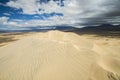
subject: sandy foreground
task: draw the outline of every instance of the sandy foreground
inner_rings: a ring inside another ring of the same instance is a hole
[[[13,42],[7,45],[0,47],[0,80],[120,80],[120,39],[112,38],[108,38],[88,36],[87,35],[81,36],[77,34],[70,32],[51,31],[49,32],[43,33],[39,33],[28,35],[30,36],[23,37],[19,40]]]

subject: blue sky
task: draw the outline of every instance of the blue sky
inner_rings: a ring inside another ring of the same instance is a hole
[[[55,11],[50,13],[46,13],[36,14],[38,13],[30,14],[24,14],[22,8],[18,8],[5,5],[10,2],[8,1],[10,0],[0,0],[1,5],[0,6],[0,17],[1,17],[5,16],[10,18],[11,19],[21,19],[26,20],[39,19],[43,20],[44,18],[42,17],[47,17],[45,18],[56,16],[56,15],[59,16],[63,16],[63,14],[61,13],[56,13]],[[45,0],[41,0],[43,3],[47,1]],[[37,16],[37,17],[36,18],[36,16]]]
[[[24,28],[28,27],[49,26],[64,25],[68,25],[76,27],[82,27],[86,25],[98,25],[107,23],[112,24],[119,24],[120,22],[120,9],[119,0],[81,0],[48,0],[50,1],[42,0],[0,0],[0,29],[5,27],[5,26],[9,26],[11,28],[20,27]]]

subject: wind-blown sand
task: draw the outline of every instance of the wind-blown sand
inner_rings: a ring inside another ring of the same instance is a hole
[[[34,34],[23,38],[19,40],[2,47],[0,47],[0,80],[120,80],[120,39],[104,38],[98,38],[87,36],[81,36],[74,33],[69,32],[51,31],[50,32]]]

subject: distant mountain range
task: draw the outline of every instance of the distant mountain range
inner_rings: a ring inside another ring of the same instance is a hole
[[[39,32],[53,30],[67,31],[83,31],[81,32],[88,31],[120,31],[120,25],[116,25],[106,24],[101,24],[103,25],[95,26],[88,26],[81,28],[77,28],[70,26],[50,26],[40,27],[42,26],[34,27],[28,27],[28,30],[0,30],[0,33],[9,32],[31,32],[32,31]]]
[[[116,38],[120,38],[120,25],[115,25],[105,24],[101,24],[103,25],[95,26],[89,26],[77,29],[72,31],[73,32],[80,35],[87,35],[85,34],[89,35],[93,35],[98,36],[107,37],[114,38],[112,37]]]
[[[101,24],[103,25],[95,26],[88,26],[81,28],[77,28],[70,26],[58,26],[55,28],[56,30],[67,31],[77,30],[82,31],[120,31],[120,25],[116,25],[106,24]]]
[[[81,28],[80,30],[88,30],[97,31],[95,30],[100,31],[120,31],[120,25],[116,25],[106,24],[101,24],[103,25],[95,26],[89,26]]]

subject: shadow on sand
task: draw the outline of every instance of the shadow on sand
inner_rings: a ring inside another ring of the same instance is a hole
[[[0,36],[0,47],[6,45],[2,43],[6,43],[18,40],[18,39],[15,38],[16,35],[22,35],[26,33],[1,33]]]

